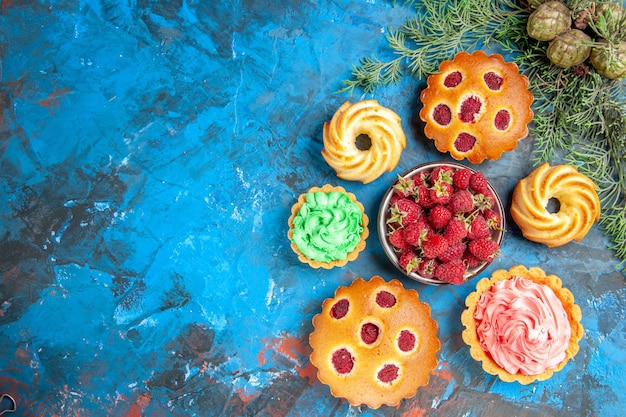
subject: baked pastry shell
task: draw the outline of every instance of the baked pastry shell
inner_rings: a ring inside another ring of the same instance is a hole
[[[504,382],[518,382],[525,385],[538,381],[546,380],[552,377],[554,373],[560,371],[572,357],[576,355],[579,350],[579,341],[583,338],[584,330],[580,322],[582,315],[580,307],[574,303],[574,297],[571,291],[563,287],[561,279],[555,275],[547,275],[544,270],[538,267],[527,268],[521,265],[513,267],[509,270],[496,270],[490,278],[483,278],[477,282],[476,291],[469,294],[466,299],[465,303],[467,307],[461,315],[461,321],[465,328],[462,333],[463,340],[470,348],[470,355],[476,360],[481,362],[483,370],[488,373],[499,377]],[[529,279],[538,284],[544,284],[551,288],[561,302],[567,314],[571,329],[571,334],[565,357],[558,365],[539,374],[532,375],[512,374],[503,369],[492,359],[490,355],[481,348],[476,331],[476,322],[474,315],[477,303],[482,293],[490,290],[491,286],[497,282],[510,279],[515,276],[519,276]]]
[[[346,191],[343,187],[326,184],[321,187],[311,187],[308,192],[300,195],[297,201],[291,208],[291,214],[288,220],[289,229],[288,232],[288,237],[291,243],[292,250],[297,254],[300,261],[309,265],[313,268],[331,269],[335,267],[345,266],[349,262],[357,259],[361,251],[365,250],[366,244],[366,240],[369,235],[369,217],[366,215],[364,207],[356,198],[354,194]],[[293,221],[302,206],[306,201],[306,194],[319,191],[327,193],[332,192],[340,192],[347,195],[353,203],[359,207],[362,213],[362,224],[363,230],[360,235],[360,240],[356,246],[344,259],[340,259],[328,262],[320,262],[309,258],[302,253],[296,244],[292,242],[294,222]]]

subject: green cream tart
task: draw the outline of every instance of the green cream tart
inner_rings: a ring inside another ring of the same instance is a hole
[[[331,262],[337,260],[345,259],[348,254],[354,250],[360,240],[360,236],[363,230],[362,223],[363,214],[359,206],[344,193],[335,191],[327,192],[318,191],[306,193],[306,200],[293,220],[293,228],[292,241],[307,258],[320,262]]]

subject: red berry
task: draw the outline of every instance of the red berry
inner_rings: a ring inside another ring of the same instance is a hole
[[[472,195],[469,191],[465,189],[461,189],[454,192],[448,205],[449,209],[453,214],[462,213],[467,213],[471,212],[474,208],[474,201]]]
[[[349,310],[350,304],[349,300],[342,298],[335,303],[332,307],[330,311],[330,316],[335,319],[340,319],[346,316]]]
[[[417,273],[421,276],[425,278],[433,278],[435,271],[437,267],[441,262],[436,258],[431,259],[423,259],[419,264],[417,269]]]
[[[408,248],[409,246],[406,241],[404,235],[404,229],[395,229],[388,234],[388,239],[391,244],[394,248],[402,250]]]
[[[472,254],[482,261],[489,261],[495,258],[495,256],[499,248],[498,244],[494,240],[490,238],[484,238],[482,239],[474,240],[470,242],[468,248]]]
[[[466,168],[460,168],[455,171],[453,175],[453,185],[455,189],[459,190],[468,188],[471,175],[472,175],[472,171]]]
[[[403,198],[395,202],[395,204],[391,206],[389,219],[387,221],[388,224],[394,224],[396,223],[403,226],[413,223],[418,220],[422,213],[421,207],[414,201],[408,198]]]
[[[398,193],[394,193],[396,192],[392,193],[389,204],[390,207],[394,205],[395,205],[395,203],[401,199],[406,198],[404,197]]]
[[[437,182],[444,182],[452,184],[454,170],[451,166],[447,165],[441,165],[434,168],[431,172],[431,183],[434,184]]]
[[[469,186],[474,192],[479,193],[483,193],[490,188],[488,188],[488,182],[485,176],[480,172],[474,172],[471,176],[469,182]]]
[[[469,249],[466,249],[466,250],[462,258],[463,261],[467,268],[470,269],[476,268],[482,265],[484,262],[471,253]]]
[[[433,184],[433,185],[429,190],[429,195],[431,200],[436,204],[440,204],[444,205],[448,203],[453,193],[453,188],[451,183],[440,181]]]
[[[435,277],[440,280],[446,282],[457,285],[461,284],[465,281],[464,276],[466,270],[465,266],[462,261],[459,259],[444,263],[440,264],[435,271]]]
[[[413,179],[399,176],[396,182],[393,187],[395,193],[403,197],[407,198],[412,196],[415,189],[415,183]]]
[[[490,230],[486,220],[483,216],[479,214],[472,220],[469,226],[468,231],[468,238],[471,240],[481,239],[489,237],[491,234],[491,230]]]
[[[416,199],[419,204],[422,208],[432,208],[435,204],[430,196],[430,190],[426,185],[422,185],[418,187],[416,194]]]
[[[449,262],[455,260],[461,260],[464,253],[465,253],[466,247],[465,243],[458,241],[457,242],[450,244],[447,249],[443,253],[438,256],[438,259],[444,263]]]
[[[462,74],[458,71],[454,71],[446,76],[444,80],[444,86],[449,87],[447,88],[452,88],[457,86],[462,82],[463,78]]]
[[[376,295],[376,296],[375,300],[377,305],[378,305],[382,308],[391,308],[396,304],[397,300],[395,296],[391,293],[387,291],[383,290],[380,290]]]
[[[449,244],[447,240],[442,236],[434,233],[431,237],[422,243],[422,249],[423,253],[426,258],[437,258],[441,254],[448,248]]]
[[[407,274],[413,272],[417,269],[419,263],[419,259],[416,254],[416,253],[411,250],[407,250],[399,258],[398,262],[400,266]]]
[[[466,225],[464,221],[458,218],[451,219],[443,233],[444,237],[451,243],[456,241],[460,241],[467,237],[467,229]]]
[[[493,230],[496,230],[500,228],[501,218],[501,217],[495,210],[491,209],[486,209],[482,213],[486,220],[489,228]]]
[[[354,364],[355,358],[347,348],[341,348],[333,352],[331,360],[334,368],[337,373],[342,374],[346,374],[352,371]]]
[[[444,229],[452,218],[452,214],[449,209],[445,206],[441,205],[437,205],[431,209],[428,215],[428,220],[430,224],[434,229],[439,230]]]
[[[425,218],[419,218],[418,221],[407,226],[403,231],[403,237],[406,244],[412,246],[418,246],[434,232],[428,223]]]
[[[384,383],[391,383],[398,378],[400,369],[397,365],[393,364],[385,364],[382,368],[377,374],[378,380]]]

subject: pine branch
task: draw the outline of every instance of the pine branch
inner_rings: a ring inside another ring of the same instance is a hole
[[[624,91],[625,81],[608,81],[592,70],[583,66],[574,70],[565,70],[551,64],[546,55],[546,43],[529,38],[526,32],[526,24],[530,10],[514,1],[460,0],[419,2],[408,0],[403,3],[415,8],[416,14],[397,30],[389,29],[386,38],[394,57],[388,61],[382,61],[374,56],[363,59],[352,69],[352,79],[343,81],[344,87],[339,91],[353,93],[357,88],[369,93],[380,87],[399,82],[406,71],[420,80],[437,71],[440,62],[453,58],[456,53],[497,45],[515,61],[521,72],[528,77],[534,97],[533,108],[535,116],[530,128],[534,143],[533,164],[538,165],[544,162],[573,164],[597,184],[602,210],[599,224],[610,240],[608,247],[614,251],[619,260],[617,268],[626,273],[626,103]],[[620,29],[625,25],[610,18],[606,21],[592,22],[598,32],[609,34],[616,23]],[[587,0],[563,1],[573,10],[578,11],[591,6],[594,2]],[[626,32],[614,31],[616,39],[623,39]]]

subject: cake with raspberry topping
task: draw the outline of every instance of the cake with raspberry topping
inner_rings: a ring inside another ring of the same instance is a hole
[[[312,350],[310,361],[317,369],[318,380],[329,386],[332,396],[347,399],[352,406],[365,405],[374,409],[384,405],[397,405],[402,399],[413,397],[419,387],[428,384],[431,371],[437,366],[436,354],[441,345],[437,337],[437,323],[430,317],[430,307],[419,299],[417,291],[405,289],[399,280],[385,281],[381,276],[374,276],[369,281],[359,278],[348,287],[338,287],[333,298],[323,301],[322,311],[313,318],[313,330],[309,339]]]
[[[462,313],[461,320],[465,328],[462,334],[463,339],[470,347],[470,353],[473,358],[481,362],[484,370],[507,382],[516,381],[523,384],[528,384],[538,380],[545,380],[564,367],[568,361],[577,353],[584,330],[580,322],[582,315],[580,307],[575,304],[573,295],[568,289],[563,288],[561,279],[554,275],[547,275],[541,268],[535,267],[529,268],[519,265],[507,270],[499,270],[494,272],[491,278],[481,279],[477,284],[476,291],[468,295],[466,301],[467,309]]]
[[[520,140],[528,136],[528,126],[534,115],[531,107],[534,97],[528,89],[529,83],[528,78],[519,73],[516,63],[507,62],[498,54],[488,55],[481,51],[476,51],[471,54],[464,52],[458,53],[453,60],[448,60],[441,63],[438,71],[427,78],[427,87],[422,92],[420,97],[423,107],[420,112],[420,119],[426,123],[424,131],[428,138],[434,140],[436,148],[442,152],[449,152],[453,158],[459,160],[466,159],[473,163],[480,163],[485,159],[498,159],[503,152],[512,151]]]

